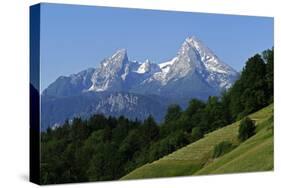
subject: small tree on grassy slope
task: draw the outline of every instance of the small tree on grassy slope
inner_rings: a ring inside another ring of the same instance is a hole
[[[213,153],[213,158],[217,158],[231,151],[234,147],[232,143],[228,141],[223,141],[221,142],[215,146]]]
[[[246,140],[255,134],[256,127],[255,126],[254,121],[252,121],[249,117],[245,117],[245,118],[241,120],[239,127],[239,134],[238,136],[239,140],[244,141]]]

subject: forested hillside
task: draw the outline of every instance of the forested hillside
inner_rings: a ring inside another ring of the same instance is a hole
[[[158,160],[146,164],[122,177],[123,180],[130,179],[152,178],[163,177],[183,176],[190,175],[203,175],[229,173],[248,172],[273,170],[273,109],[273,104],[248,116],[255,120],[256,128],[255,134],[243,142],[238,139],[240,120],[234,123],[207,134],[203,138],[172,153]]]

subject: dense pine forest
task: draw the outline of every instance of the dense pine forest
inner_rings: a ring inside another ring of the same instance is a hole
[[[273,103],[273,64],[274,50],[272,48],[254,56],[248,59],[241,73],[240,77],[230,89],[222,93],[220,97],[214,96],[210,96],[207,101],[202,101],[197,99],[193,99],[187,102],[187,108],[183,109],[178,105],[171,105],[166,112],[165,118],[161,124],[157,124],[152,115],[143,121],[135,120],[130,120],[123,116],[117,117],[108,117],[101,114],[94,114],[89,119],[74,118],[70,123],[67,119],[63,125],[54,129],[50,128],[41,133],[41,184],[76,182],[110,180],[114,180],[119,179],[133,170],[147,163],[158,159],[203,137],[205,134],[225,126],[250,114],[272,103]]]

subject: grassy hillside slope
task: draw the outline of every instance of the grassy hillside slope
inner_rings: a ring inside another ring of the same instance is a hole
[[[240,172],[261,171],[272,170],[273,168],[273,105],[271,105],[251,115],[249,117],[257,122],[257,133],[252,137],[246,141],[240,144],[237,138],[238,133],[239,121],[225,127],[212,132],[206,135],[201,139],[170,154],[158,160],[143,166],[133,171],[122,178],[123,179],[130,179],[151,178],[176,176],[195,175],[208,174],[231,173]],[[234,150],[216,159],[212,159],[212,155],[214,146],[223,141],[229,141],[238,145]]]

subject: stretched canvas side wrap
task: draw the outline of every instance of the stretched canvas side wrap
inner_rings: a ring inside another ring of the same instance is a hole
[[[274,131],[274,87],[274,44],[273,35],[274,19],[270,17],[246,16],[152,10],[41,3],[30,7],[30,181],[40,185],[53,184],[173,177],[266,171],[272,171],[274,167],[273,145]]]

